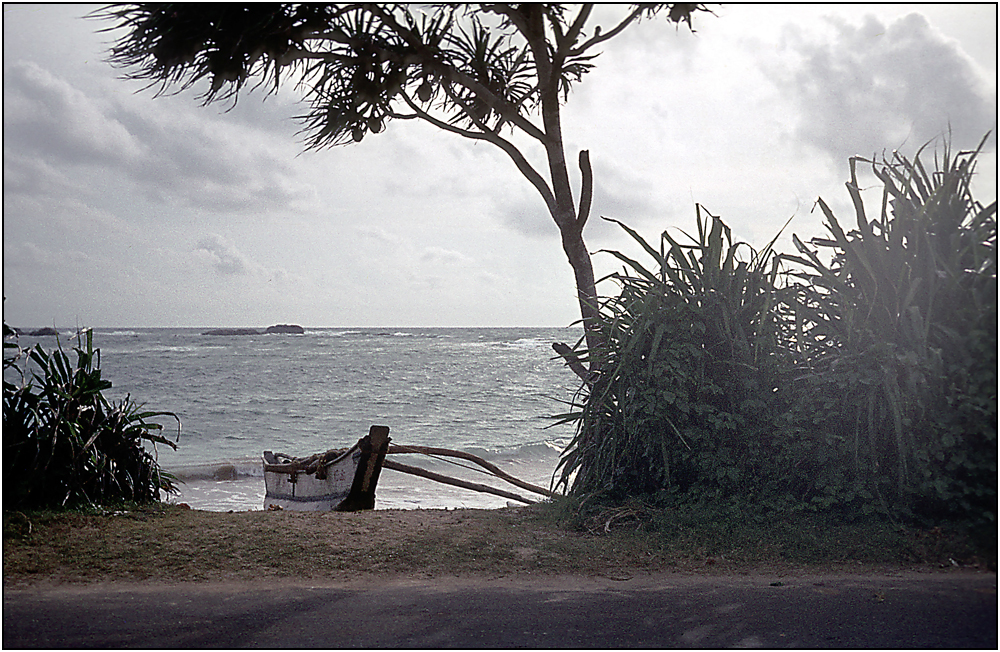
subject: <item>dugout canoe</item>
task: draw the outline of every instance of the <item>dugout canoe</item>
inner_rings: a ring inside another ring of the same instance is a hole
[[[376,487],[390,441],[388,426],[371,426],[369,434],[348,449],[333,449],[303,459],[269,451],[263,452],[263,468],[266,492],[264,502],[264,510],[323,511],[354,511],[374,509]]]

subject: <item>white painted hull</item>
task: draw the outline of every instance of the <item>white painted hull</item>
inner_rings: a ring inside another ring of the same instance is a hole
[[[263,455],[263,468],[266,492],[264,502],[264,510],[325,511],[350,511],[374,509],[377,482],[389,444],[389,428],[384,426],[372,426],[368,435],[348,449],[331,450],[308,458],[297,458],[265,451]]]
[[[350,492],[362,453],[356,447],[347,452],[344,457],[328,466],[325,479],[318,479],[312,474],[300,473],[296,474],[264,470],[266,493],[264,504],[264,510],[279,508],[284,510],[307,511],[332,511],[343,502]]]

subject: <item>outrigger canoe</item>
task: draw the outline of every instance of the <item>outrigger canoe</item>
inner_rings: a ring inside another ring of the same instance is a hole
[[[263,452],[263,465],[266,493],[264,500],[264,510],[323,511],[352,511],[374,509],[376,487],[390,440],[387,426],[371,426],[369,434],[348,449],[335,449],[305,458],[297,458],[269,451]]]

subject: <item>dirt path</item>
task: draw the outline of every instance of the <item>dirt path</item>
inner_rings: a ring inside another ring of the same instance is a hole
[[[416,579],[401,577],[360,582],[114,583],[4,590],[3,647],[364,647],[368,648],[443,647],[618,647],[997,648],[996,574],[960,572],[946,574],[902,572],[888,575],[831,575],[708,577],[676,573],[641,574],[625,580],[569,575]]]

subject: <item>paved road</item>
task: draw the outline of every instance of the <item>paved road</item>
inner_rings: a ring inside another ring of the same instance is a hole
[[[190,647],[362,647],[367,648],[602,647],[997,648],[997,577],[988,573],[908,574],[889,576],[845,576],[709,578],[665,574],[622,580],[577,577],[382,581],[368,585],[242,584],[106,585],[4,591],[3,648]]]

